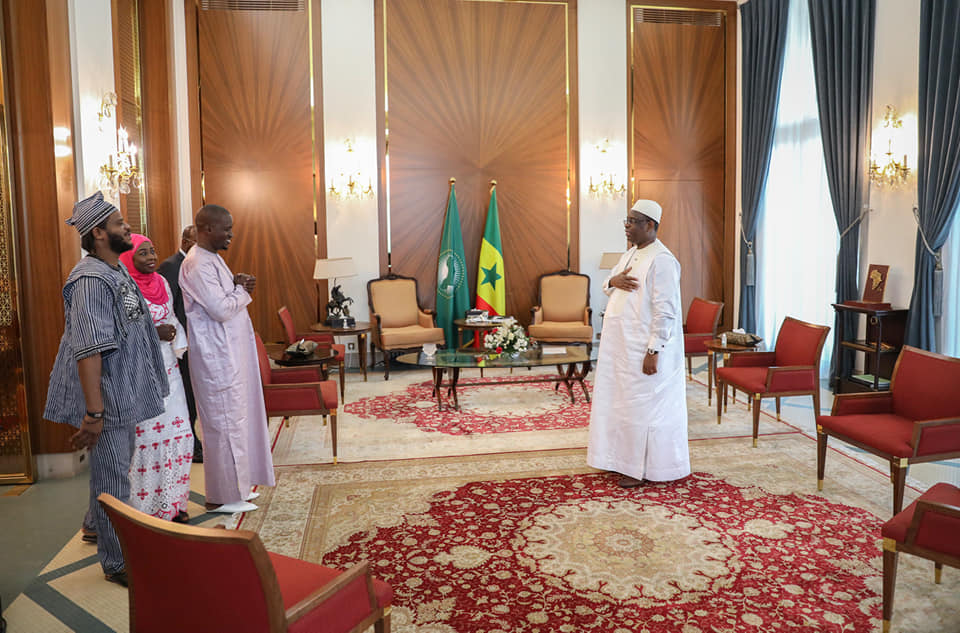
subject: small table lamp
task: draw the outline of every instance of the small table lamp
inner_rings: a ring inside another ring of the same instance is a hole
[[[352,258],[348,257],[339,258],[321,259],[316,260],[313,277],[317,280],[334,279],[334,285],[330,291],[331,299],[327,304],[327,312],[326,325],[337,328],[347,328],[355,326],[355,318],[350,315],[348,306],[354,300],[344,296],[336,282],[337,278],[356,276],[356,270]]]

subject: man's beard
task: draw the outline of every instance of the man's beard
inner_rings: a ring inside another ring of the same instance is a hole
[[[133,248],[132,242],[126,242],[123,235],[108,234],[108,245],[111,251],[117,254],[121,254],[130,250]]]

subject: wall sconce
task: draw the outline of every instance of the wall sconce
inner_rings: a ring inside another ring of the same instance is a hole
[[[114,115],[116,104],[117,106],[117,97],[116,93],[108,91],[103,95],[98,113],[98,120],[101,125],[101,132],[102,130],[102,124],[104,119],[112,119]]]
[[[605,138],[602,142],[594,146],[593,159],[597,167],[595,173],[591,173],[589,177],[588,194],[595,199],[609,198],[613,199],[622,198],[626,191],[625,184],[618,181],[616,176],[607,164],[610,160],[609,151],[611,147],[609,140]]]
[[[109,154],[108,161],[99,167],[99,185],[101,189],[109,192],[115,200],[119,194],[129,194],[132,188],[140,188],[142,184],[141,171],[138,164],[138,150],[135,144],[130,142],[125,128],[121,127],[117,130],[117,152]]]
[[[895,107],[891,105],[887,105],[882,125],[877,134],[887,141],[887,150],[879,162],[876,155],[871,157],[869,169],[870,181],[881,187],[888,186],[896,188],[902,185],[906,182],[910,172],[906,153],[903,154],[902,162],[896,159],[893,148],[895,137],[902,136],[903,121]]]
[[[374,193],[371,176],[364,176],[358,164],[360,160],[358,153],[354,149],[354,140],[347,138],[344,142],[345,149],[342,156],[336,157],[340,163],[339,168],[335,168],[336,175],[331,177],[327,191],[330,197],[339,200],[360,200],[372,197]],[[362,185],[364,178],[368,181],[366,186]]]

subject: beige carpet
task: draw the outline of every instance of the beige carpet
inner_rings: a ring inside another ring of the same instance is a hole
[[[191,505],[191,513],[210,525],[218,523],[256,530],[270,550],[315,561],[362,533],[419,519],[434,500],[471,482],[593,473],[585,464],[586,429],[460,436],[425,433],[413,425],[390,420],[362,420],[341,416],[341,464],[330,464],[329,431],[318,418],[297,418],[279,432],[275,446],[277,488],[261,490],[258,511],[239,517],[201,516],[200,506]],[[764,414],[759,449],[750,448],[750,414],[742,403],[731,406],[718,426],[714,408],[707,406],[705,387],[695,382],[687,383],[693,470],[715,476],[742,490],[745,498],[778,495],[815,495],[815,441],[801,430],[806,423],[791,424],[789,416],[807,406],[784,404],[784,424]],[[127,631],[126,590],[103,581],[93,548],[80,542],[78,534],[5,613],[11,631]],[[960,631],[960,572],[946,568],[942,585],[932,583],[932,564],[907,556],[901,557],[894,631]],[[884,470],[838,450],[830,450],[824,499],[868,511],[882,520],[890,516],[890,484]],[[394,630],[403,633],[452,633],[441,617],[419,625],[415,611],[401,606],[394,610]],[[425,380],[426,373],[404,372],[385,383],[373,375],[369,383],[349,382],[348,399],[402,387],[405,381]],[[880,544],[867,580],[879,597]],[[202,495],[202,469],[194,468],[192,489]],[[742,624],[729,631],[759,630]],[[918,494],[908,489],[907,502]]]

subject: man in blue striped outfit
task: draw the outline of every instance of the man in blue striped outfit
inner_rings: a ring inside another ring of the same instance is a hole
[[[136,423],[163,413],[163,400],[169,389],[157,335],[147,306],[137,286],[119,260],[119,254],[132,248],[130,229],[119,211],[98,192],[74,205],[73,215],[67,222],[79,231],[83,248],[89,253],[72,270],[63,289],[65,328],[50,379],[44,418],[79,428],[71,439],[75,448],[90,448],[90,512],[97,534],[98,555],[107,580],[126,586],[127,580],[121,548],[114,529],[96,499],[99,494],[108,493],[125,502],[129,500],[130,490],[128,472],[134,448]]]

